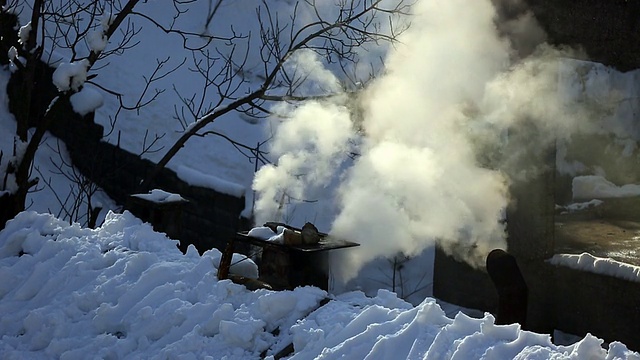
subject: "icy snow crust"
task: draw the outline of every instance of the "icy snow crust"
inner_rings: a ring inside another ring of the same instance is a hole
[[[392,293],[381,289],[376,297],[370,298],[359,292],[342,293],[320,309],[319,304],[328,294],[311,286],[280,292],[261,290],[252,292],[227,280],[217,281],[216,274],[220,256],[218,251],[209,251],[201,256],[191,247],[185,256],[176,248],[175,243],[128,213],[120,214],[109,213],[103,226],[94,230],[68,224],[49,215],[24,212],[8,223],[0,236],[0,351],[3,359],[85,359],[89,353],[96,358],[136,359],[140,358],[231,359],[257,359],[265,349],[269,356],[293,342],[295,349],[292,359],[333,358],[366,359],[490,359],[640,359],[639,354],[629,351],[622,343],[612,342],[607,350],[601,348],[602,341],[590,335],[571,346],[554,346],[548,336],[520,330],[518,325],[496,326],[491,314],[476,320],[460,313],[453,319],[448,318],[434,300],[428,298],[415,308]],[[244,261],[245,270],[253,268],[254,264]]]

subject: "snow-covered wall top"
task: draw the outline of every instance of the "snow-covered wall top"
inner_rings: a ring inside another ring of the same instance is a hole
[[[212,189],[221,193],[240,198],[241,197],[245,196],[245,187],[236,183],[225,180],[210,174],[206,174],[202,172],[187,166],[181,165],[177,167],[177,175],[180,179],[193,186],[199,186]]]
[[[132,196],[152,202],[156,203],[160,203],[179,202],[186,200],[177,194],[170,193],[160,189],[153,189],[145,194],[136,194],[132,195]]]
[[[636,282],[640,282],[640,267],[624,263],[608,258],[600,258],[587,253],[583,253],[578,255],[574,254],[555,254],[549,261],[552,265],[565,266],[571,268],[614,277]]]
[[[574,178],[572,183],[573,199],[576,200],[583,200],[598,199],[615,198],[640,196],[640,185],[634,184],[627,184],[620,186],[618,186],[601,176],[592,175],[588,176],[578,176]]]

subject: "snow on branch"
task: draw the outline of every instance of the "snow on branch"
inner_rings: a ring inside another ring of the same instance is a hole
[[[71,90],[75,92],[79,91],[87,79],[87,72],[90,64],[87,59],[80,60],[82,61],[67,63],[61,63],[54,72],[52,79],[54,84],[58,89],[58,90],[63,92]]]

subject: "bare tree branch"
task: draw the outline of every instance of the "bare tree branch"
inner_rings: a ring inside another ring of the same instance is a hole
[[[144,189],[150,186],[158,174],[185,145],[190,138],[198,135],[203,128],[229,112],[238,110],[248,114],[253,113],[247,108],[264,109],[263,101],[302,101],[316,97],[320,99],[338,95],[334,94],[315,95],[311,94],[296,95],[296,91],[305,81],[306,75],[289,74],[285,69],[285,65],[297,51],[308,49],[322,55],[330,62],[333,56],[343,61],[355,62],[358,58],[356,48],[368,42],[395,41],[393,36],[381,32],[375,19],[376,13],[395,14],[406,10],[402,1],[390,10],[379,7],[383,0],[369,1],[342,1],[336,18],[331,21],[325,20],[320,13],[314,0],[304,0],[314,10],[317,19],[294,30],[296,26],[298,5],[295,8],[289,24],[281,25],[278,15],[272,12],[266,0],[262,0],[262,6],[257,9],[257,15],[260,26],[261,56],[264,69],[264,75],[259,86],[238,97],[234,95],[241,87],[231,87],[234,77],[223,77],[206,84],[217,86],[219,98],[213,110],[201,116],[186,128],[184,132],[167,151],[141,186]],[[229,64],[233,64],[232,55],[227,57],[222,69],[229,70]],[[187,107],[193,104],[193,99],[182,98]],[[241,64],[233,74],[240,74],[245,70]],[[271,92],[283,88],[288,89],[284,94]],[[206,77],[209,72],[202,72]],[[177,117],[182,113],[176,111]],[[289,38],[284,37],[288,32]],[[191,111],[192,117],[195,112]]]

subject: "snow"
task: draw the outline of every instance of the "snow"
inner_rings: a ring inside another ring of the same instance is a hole
[[[11,46],[8,51],[8,57],[10,61],[13,61],[17,58],[18,54],[18,50],[14,47],[16,46]]]
[[[178,194],[170,193],[160,189],[152,189],[146,194],[135,194],[131,196],[143,199],[153,202],[158,203],[164,203],[186,201]]]
[[[18,40],[20,44],[25,45],[29,39],[30,33],[32,29],[30,20],[26,25],[20,27],[18,31]]]
[[[77,62],[65,63],[60,63],[54,72],[52,80],[55,86],[62,92],[70,90],[78,91],[87,79],[88,61],[85,59]]]
[[[108,39],[106,34],[110,26],[113,22],[115,18],[111,13],[107,12],[101,17],[100,24],[101,24],[100,28],[92,31],[87,35],[87,40],[90,50],[94,52],[99,52],[104,51],[108,43]]]
[[[175,244],[127,214],[108,214],[102,227],[92,231],[37,213],[23,213],[0,237],[1,250],[10,252],[0,258],[0,313],[10,315],[0,320],[0,353],[8,358],[84,358],[89,353],[105,358],[190,357],[195,358],[258,358],[262,349],[270,348],[269,355],[293,341],[296,358],[399,358],[472,358],[484,355],[500,358],[639,358],[617,342],[609,345],[608,352],[600,348],[602,341],[588,335],[573,347],[552,346],[547,336],[522,331],[515,326],[495,326],[491,316],[475,320],[460,314],[453,320],[442,316],[441,309],[430,298],[413,301],[414,306],[385,291],[378,291],[379,264],[368,262],[348,289],[360,288],[371,297],[355,291],[333,297],[315,288],[301,288],[291,292],[247,291],[239,285],[214,279],[221,254],[213,250],[200,257],[192,246],[185,256],[176,252]],[[400,54],[414,60],[415,67],[397,66],[411,81],[427,76],[428,81],[421,84],[405,83],[412,90],[404,92],[393,86],[379,86],[375,110],[381,130],[391,125],[381,114],[408,125],[399,135],[391,131],[384,141],[403,135],[412,141],[399,140],[401,146],[442,133],[438,129],[421,131],[423,119],[434,117],[432,110],[415,117],[407,103],[443,102],[449,93],[457,102],[455,87],[431,87],[432,83],[461,85],[471,93],[487,84],[473,80],[488,75],[466,43],[427,38],[417,34],[432,51]],[[403,157],[393,157],[386,148],[370,159],[386,170],[365,175],[342,195],[357,195],[364,206],[354,210],[364,218],[360,224],[345,216],[365,241],[377,234],[383,241],[367,246],[375,252],[400,238],[385,221],[418,205],[435,203],[436,211],[419,209],[416,214],[445,215],[453,204],[469,203],[465,201],[428,202],[415,197],[408,184],[429,194],[443,193],[443,182],[426,189],[419,167],[407,166],[431,159],[431,151],[414,151]],[[295,204],[287,215],[294,221],[322,219],[328,226],[336,212],[332,197],[326,196],[327,171],[342,170],[332,144],[351,141],[342,130],[333,134],[340,137],[326,137],[327,131],[345,123],[333,117],[334,127],[316,117],[319,113],[335,114],[346,109],[327,105],[322,109],[290,109],[301,120],[279,127],[290,135],[272,149],[312,159],[316,150],[326,155],[330,162],[290,162],[294,177],[300,169],[323,175],[314,179],[320,195],[311,212],[302,208],[308,204]],[[245,195],[249,211],[253,202],[252,181],[256,165],[227,141],[216,137],[192,138],[167,166],[192,185],[210,187],[234,196]],[[148,23],[140,22],[139,44],[121,56],[110,57],[108,66],[93,70],[94,82],[123,95],[124,100],[137,99],[155,59],[169,59],[168,68],[191,56],[182,49],[182,38],[167,36]],[[150,106],[138,111],[125,111],[105,140],[138,154],[144,133],[166,134],[157,147],[168,146],[184,130],[172,116],[177,95],[169,90]],[[567,92],[603,103],[638,94],[633,75],[620,74],[599,64],[581,63],[588,71],[577,71],[573,61],[561,62]],[[107,97],[100,108],[96,94],[85,94],[86,65],[66,62],[57,68],[53,81],[63,91],[80,90],[73,109],[80,113],[97,108],[96,121],[108,129],[120,103],[115,98]],[[275,123],[229,115],[206,127],[252,146],[274,136]],[[247,8],[254,9],[251,1],[227,2],[207,33],[227,34],[231,23],[242,35],[255,28],[255,22],[246,20]],[[473,174],[455,172],[442,179],[480,196],[473,211],[446,217],[457,228],[464,218],[475,219],[473,214],[492,214],[480,205],[488,202],[487,193],[470,186],[468,179],[482,180]],[[175,87],[185,96],[201,92],[201,80],[191,71],[178,71],[151,85],[159,90]],[[294,58],[318,84],[332,89],[335,83],[316,58],[307,53]],[[557,94],[520,91],[537,88],[524,79],[510,93],[523,95],[513,103],[527,105],[539,98],[545,113]],[[0,108],[0,142],[6,156],[16,124],[6,109],[4,92],[0,92],[3,104]],[[419,266],[405,266],[407,278],[430,281],[433,252],[427,249],[426,256],[411,258]],[[44,185],[41,191],[29,194],[32,210],[59,213],[60,205]],[[57,172],[50,160],[57,145],[54,138],[47,136],[37,155],[36,166],[48,175]],[[232,273],[256,278],[257,266],[243,256],[234,253]],[[457,164],[458,136],[441,136],[445,163]],[[87,47],[96,51],[108,44],[101,35],[114,17],[106,13]],[[206,1],[198,1],[185,29],[202,32]],[[138,4],[139,11],[170,21],[172,8],[151,3]],[[382,199],[359,190],[369,186],[396,187],[412,196],[398,197],[395,190]],[[633,129],[609,121],[604,128],[627,138]],[[636,102],[626,101],[614,118],[630,119]],[[69,185],[66,179],[50,175],[58,195]],[[381,209],[375,200],[390,200],[393,206],[371,218],[372,209]],[[272,2],[286,18],[290,10],[282,0]],[[572,172],[591,172],[588,166],[572,161]],[[461,71],[441,71],[455,57]],[[143,157],[157,161],[164,151],[144,152]],[[445,54],[452,43],[461,47],[460,56]],[[333,301],[308,315],[326,295]],[[307,151],[308,138],[316,148],[306,153],[297,153],[299,147]],[[117,206],[102,193],[106,210]],[[627,156],[634,147],[628,138],[623,151]],[[250,55],[248,69],[262,64]],[[390,170],[391,163],[406,167],[399,172]],[[9,74],[0,71],[2,90]],[[29,31],[24,27],[19,36],[26,41]],[[386,183],[381,175],[393,175]],[[258,231],[260,237],[275,235]],[[373,49],[383,59],[384,51]],[[501,50],[487,54],[504,55]],[[503,105],[505,96],[496,96]],[[441,12],[432,11],[435,20]],[[436,219],[437,227],[446,221]],[[470,227],[458,229],[466,234]],[[153,192],[151,198],[164,196]]]
[[[271,228],[267,227],[255,227],[250,230],[247,234],[247,236],[253,237],[277,243],[284,243],[284,235],[285,227],[281,226],[278,226],[275,233]]]
[[[192,54],[183,49],[183,38],[174,34],[166,34],[152,24],[140,18],[135,18],[134,23],[139,32],[135,39],[139,44],[125,52],[125,56],[112,56],[108,58],[109,65],[100,71],[95,71],[98,75],[93,81],[104,87],[121,93],[126,100],[138,99],[145,85],[144,79],[150,77],[157,60],[169,59],[159,74],[178,65],[186,58],[188,62],[178,71],[167,75],[151,84],[149,92],[142,100],[148,100],[155,89],[165,90],[151,105],[136,111],[122,111],[113,131],[104,140],[135,153],[141,153],[141,141],[147,130],[151,138],[155,135],[164,136],[157,144],[156,150],[163,147],[163,151],[153,151],[142,154],[144,158],[157,162],[173,142],[182,135],[184,128],[174,117],[176,110],[181,111],[182,104],[173,88],[186,98],[201,93],[203,82],[199,75],[193,71]],[[246,208],[250,211],[253,201],[253,194],[250,190],[255,164],[222,137],[208,136],[191,138],[166,167],[180,173],[179,167],[184,166],[215,178],[202,179],[205,187],[215,187],[222,184],[221,179],[227,183],[221,188],[246,197]],[[250,29],[255,29],[256,22],[246,21],[247,14],[253,15],[254,1],[243,1],[224,2],[211,27],[211,33],[222,36],[230,35],[231,24],[238,34],[246,35]],[[258,124],[250,124],[234,112],[206,127],[203,131],[216,131],[251,146],[270,138],[264,131],[263,120]],[[183,6],[189,9],[187,16],[179,19],[175,25],[184,30],[199,34],[204,30],[208,1],[199,0]],[[172,6],[163,6],[155,2],[141,3],[135,6],[137,11],[151,16],[167,27],[172,21],[176,9]],[[106,96],[105,103],[96,113],[96,122],[111,130],[111,118],[118,109],[119,103],[115,98]],[[218,106],[216,96],[208,95],[203,108]],[[253,67],[260,57],[252,57],[248,68]],[[113,19],[105,14],[102,23]],[[195,119],[188,119],[187,127],[194,123]],[[220,46],[220,51],[227,52],[226,46]],[[274,1],[274,6],[279,6],[280,1]],[[115,44],[119,39],[114,38],[111,42]]]
[[[87,35],[87,41],[90,49],[94,52],[98,52],[102,51],[107,47],[108,39],[104,31],[105,30],[94,30]]]
[[[74,111],[79,114],[83,116],[87,115],[87,114],[96,110],[103,105],[104,99],[101,93],[92,87],[86,85],[81,88],[79,92],[75,93],[70,96],[70,102]]]
[[[210,174],[206,174],[188,166],[181,165],[177,167],[177,176],[182,180],[193,186],[199,186],[216,190],[216,191],[236,197],[241,197],[245,195],[245,188],[241,185],[231,182],[225,180]]]
[[[595,199],[589,201],[583,202],[572,203],[565,206],[559,206],[559,208],[564,210],[563,214],[564,213],[570,213],[579,212],[587,209],[591,209],[599,206],[605,203],[601,200]]]
[[[264,227],[255,227],[250,230],[247,234],[247,236],[253,237],[265,240],[268,239],[273,236],[276,235],[271,228],[262,226]]]
[[[427,298],[416,307],[400,299],[393,293],[382,289],[371,298],[356,290],[335,296],[313,287],[300,287],[290,291],[275,292],[262,289],[252,292],[228,280],[218,281],[216,275],[221,252],[212,250],[200,255],[191,247],[185,256],[175,247],[177,243],[126,212],[122,214],[108,213],[103,225],[96,229],[89,229],[62,221],[50,215],[24,212],[9,222],[0,235],[0,319],[0,352],[4,359],[85,359],[88,353],[97,358],[135,359],[140,358],[230,359],[259,359],[264,351],[269,358],[292,342],[294,351],[289,359],[492,359],[640,359],[640,354],[631,351],[623,344],[614,341],[604,348],[603,341],[589,334],[574,344],[566,346],[554,345],[549,335],[524,331],[517,325],[496,325],[492,315],[473,318],[461,313],[450,319],[433,298]]]
[[[574,199],[603,199],[610,198],[631,197],[640,195],[640,185],[634,184],[627,184],[620,186],[615,185],[602,176],[594,175],[589,175],[587,176],[580,176],[574,177],[572,182],[573,196]]]
[[[587,253],[583,253],[578,255],[574,254],[555,254],[549,261],[552,265],[565,266],[573,269],[587,271],[592,273],[601,274],[636,282],[640,282],[640,267],[620,262],[613,259],[597,257]]]

